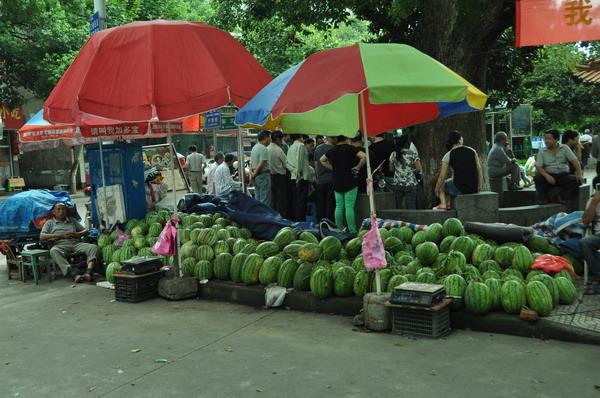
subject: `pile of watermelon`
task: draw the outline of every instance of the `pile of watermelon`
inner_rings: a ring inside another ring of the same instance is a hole
[[[534,236],[526,245],[515,243],[498,244],[491,240],[484,241],[480,236],[466,234],[462,223],[457,218],[450,218],[442,224],[433,223],[423,231],[415,232],[409,227],[380,229],[385,248],[388,267],[380,271],[381,289],[390,292],[401,283],[410,281],[444,284],[448,295],[460,298],[455,301],[474,314],[484,314],[495,309],[517,314],[525,306],[543,315],[548,315],[557,304],[572,304],[578,296],[571,276],[566,270],[551,276],[539,270],[530,270],[535,257],[545,253],[556,254],[556,248],[543,238]],[[202,280],[210,279],[229,280],[239,283],[268,285],[272,283],[302,291],[310,291],[320,299],[332,296],[361,296],[376,290],[374,273],[364,267],[362,253],[362,238],[367,230],[361,230],[357,237],[343,244],[336,237],[327,237],[319,241],[316,236],[308,232],[299,233],[288,227],[281,229],[271,242],[254,240],[249,230],[241,227],[221,213],[181,215],[180,238],[181,269],[183,274]],[[125,232],[131,237],[119,247],[115,245],[116,234],[102,235],[98,242],[106,263],[108,280],[120,267],[120,262],[135,257],[154,255],[151,248],[171,214],[166,211],[148,213],[145,220],[132,220],[127,223]],[[164,257],[165,264],[173,264],[173,257]]]

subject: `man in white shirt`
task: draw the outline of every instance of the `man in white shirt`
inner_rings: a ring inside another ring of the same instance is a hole
[[[214,175],[216,170],[219,165],[223,163],[224,159],[224,155],[220,152],[215,155],[214,160],[215,161],[210,167],[207,176],[207,186],[208,194],[213,195],[217,194],[216,193],[214,178]]]
[[[216,195],[223,195],[235,190],[239,189],[239,184],[233,180],[231,175],[230,168],[234,161],[234,156],[231,154],[227,154],[224,159],[224,160],[216,169],[214,175],[214,180]]]
[[[202,175],[206,162],[204,155],[198,153],[195,145],[191,145],[188,149],[189,154],[186,159],[185,167],[189,172],[190,181],[192,188],[193,192],[202,193],[203,176]]]
[[[294,201],[293,212],[290,216],[291,221],[305,221],[307,210],[307,204],[310,173],[308,166],[308,152],[306,147],[303,142],[303,135],[293,135],[294,140],[287,153],[287,167],[290,172],[290,183],[293,201]]]
[[[255,199],[271,207],[271,179],[269,155],[267,148],[271,140],[269,131],[263,130],[258,135],[258,142],[253,147],[251,153],[251,168],[252,178],[254,182],[254,193]]]

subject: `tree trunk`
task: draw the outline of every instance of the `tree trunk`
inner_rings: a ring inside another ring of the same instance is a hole
[[[79,166],[79,160],[81,153],[83,149],[83,145],[80,145],[72,149],[73,153],[73,163],[70,170],[70,194],[73,195],[77,193],[77,174]]]

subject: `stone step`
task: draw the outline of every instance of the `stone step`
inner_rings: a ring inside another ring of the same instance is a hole
[[[529,226],[541,221],[545,220],[552,215],[560,212],[565,211],[563,206],[559,204],[547,204],[545,205],[531,205],[511,207],[501,208],[499,210],[499,222],[503,223],[512,224],[523,226]]]
[[[457,217],[457,213],[456,210],[442,211],[437,211],[429,209],[427,210],[417,210],[395,209],[388,209],[384,210],[379,210],[377,214],[379,218],[393,220],[404,221],[419,224],[428,225],[434,223],[443,223],[447,218]]]

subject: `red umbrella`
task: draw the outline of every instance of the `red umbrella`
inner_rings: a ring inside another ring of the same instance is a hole
[[[98,32],[92,36],[82,48],[74,61],[63,75],[44,104],[44,118],[53,123],[75,123],[78,112],[121,121],[176,120],[233,103],[240,108],[272,79],[268,73],[239,42],[228,33],[208,25],[192,22],[157,20],[146,22],[136,22]]]

